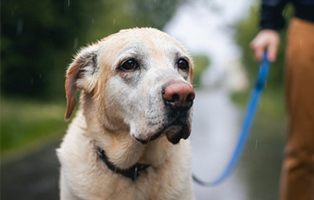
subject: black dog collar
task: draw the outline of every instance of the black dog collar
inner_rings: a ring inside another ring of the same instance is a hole
[[[109,161],[107,156],[106,155],[104,150],[98,147],[96,147],[99,157],[106,165],[109,169],[116,173],[118,173],[124,176],[133,180],[133,182],[135,182],[140,174],[139,173],[139,172],[144,170],[150,166],[151,165],[137,163],[131,167],[127,169],[121,169],[117,167],[112,163]]]

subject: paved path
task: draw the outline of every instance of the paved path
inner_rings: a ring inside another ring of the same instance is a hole
[[[12,160],[6,163],[1,165],[1,200],[54,200],[59,199],[58,188],[59,164],[56,155],[55,150],[59,144],[59,141],[53,143],[43,147],[41,147],[33,151],[29,154],[20,158]]]
[[[200,179],[207,181],[212,181],[220,175],[225,167],[234,149],[239,127],[240,113],[238,109],[230,102],[228,94],[224,91],[200,91],[202,92],[197,92],[194,107],[194,117],[192,134],[191,139],[192,143],[193,161],[192,163],[193,171]],[[243,185],[243,181],[237,172],[221,184],[214,187],[203,187],[194,182],[194,191],[198,200],[206,200],[210,199],[219,200],[245,200],[247,199],[246,195],[247,193]]]

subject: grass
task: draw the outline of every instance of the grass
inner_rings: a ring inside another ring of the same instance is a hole
[[[238,168],[241,169],[248,186],[249,195],[251,199],[275,199],[278,195],[278,191],[281,167],[283,158],[283,152],[287,130],[287,121],[284,97],[283,89],[270,88],[266,88],[262,97],[253,124],[249,137]],[[249,96],[249,92],[244,93],[237,93],[232,95],[231,98],[243,111],[245,109]],[[268,194],[264,192],[268,190]]]
[[[66,107],[64,103],[42,102],[32,100],[18,99],[6,98],[2,98],[1,101],[1,154],[5,153],[12,150],[16,150],[26,146],[34,144],[41,140],[47,140],[50,138],[56,137],[60,138],[65,132],[67,124],[64,120],[64,114]]]
[[[279,119],[285,117],[286,113],[285,108],[284,93],[282,89],[274,88],[268,88],[266,87],[263,92],[259,106],[258,111],[259,114],[267,116],[271,116],[273,118]],[[238,105],[242,108],[245,108],[248,102],[249,96],[249,91],[245,91],[247,92],[235,93],[231,95],[231,99]]]
[[[283,143],[286,135],[287,129],[287,116],[283,90],[276,88],[265,88],[264,92],[262,95],[252,127],[252,131],[251,129],[253,139],[261,139],[266,142],[275,142],[278,140],[277,142]],[[241,109],[245,110],[249,97],[249,92],[243,93],[237,93],[232,95],[231,98]]]

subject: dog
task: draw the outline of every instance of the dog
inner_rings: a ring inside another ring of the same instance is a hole
[[[67,101],[67,107],[65,119],[69,120],[77,103],[76,92],[80,91],[80,105],[57,152],[58,158],[61,164],[60,173],[60,199],[65,200],[102,200],[106,199],[115,200],[158,200],[162,199],[189,200],[194,199],[192,188],[191,161],[191,150],[189,136],[191,131],[192,113],[192,107],[195,94],[192,86],[193,74],[193,66],[191,57],[180,43],[165,33],[154,28],[135,28],[120,31],[82,49],[76,56],[67,70],[65,85]]]

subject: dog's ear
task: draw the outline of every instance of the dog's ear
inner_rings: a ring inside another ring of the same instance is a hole
[[[94,45],[82,49],[77,55],[74,60],[70,65],[67,71],[66,76],[65,87],[67,102],[67,108],[65,116],[65,120],[69,120],[77,102],[76,93],[77,90],[84,90],[88,92],[91,92],[95,86],[96,81],[95,80],[95,76],[97,75],[99,67],[98,64],[98,46]]]

